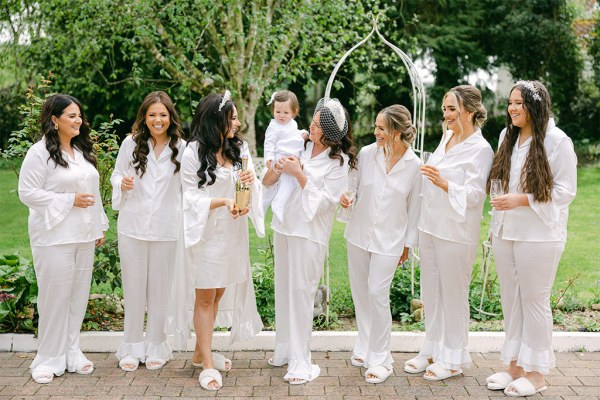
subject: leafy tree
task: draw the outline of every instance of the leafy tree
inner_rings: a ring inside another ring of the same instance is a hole
[[[242,120],[244,137],[255,148],[255,130],[254,121],[258,104],[265,101],[264,90],[294,81],[298,75],[310,76],[310,69],[328,69],[340,55],[338,50],[350,47],[367,28],[365,5],[372,2],[334,0],[325,2],[313,0],[289,1],[264,0],[260,1],[234,0],[215,2],[208,0],[190,0],[165,3],[161,1],[95,0],[74,3],[64,0],[39,2],[39,16],[45,34],[33,38],[29,54],[35,62],[35,69],[51,69],[58,76],[57,83],[60,89],[74,93],[88,104],[102,103],[104,115],[99,118],[104,119],[111,110],[120,116],[120,109],[128,110],[128,117],[148,91],[159,88],[168,90],[176,100],[187,105],[182,114],[191,114],[191,107],[199,97],[208,93],[231,89]]]

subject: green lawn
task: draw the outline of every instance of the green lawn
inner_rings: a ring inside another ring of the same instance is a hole
[[[600,288],[598,284],[600,278],[600,248],[597,244],[600,221],[600,168],[579,168],[578,175],[578,192],[577,197],[571,206],[568,231],[569,237],[558,271],[554,289],[559,290],[565,287],[568,280],[579,275],[569,292],[574,293],[582,300],[600,299]],[[27,233],[27,208],[21,204],[16,193],[17,181],[15,174],[9,170],[0,170],[0,210],[3,221],[0,231],[0,254],[9,254],[18,251],[27,258],[31,257]],[[344,225],[336,221],[330,244],[331,290],[349,290],[346,262],[346,251],[343,236]],[[258,239],[251,228],[251,259],[254,262],[262,260],[257,248],[267,245],[267,239]],[[489,203],[486,203],[485,221],[482,225],[482,237],[484,237],[489,225]]]

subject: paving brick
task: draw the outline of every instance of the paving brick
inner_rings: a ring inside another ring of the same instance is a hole
[[[583,376],[596,376],[596,375],[592,369],[586,368],[560,368],[560,370],[564,376],[574,376],[578,377]]]

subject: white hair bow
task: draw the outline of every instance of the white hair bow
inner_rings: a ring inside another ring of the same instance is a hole
[[[275,97],[277,93],[277,91],[275,91],[271,96],[269,102],[268,101],[267,105],[271,105],[275,99]]]

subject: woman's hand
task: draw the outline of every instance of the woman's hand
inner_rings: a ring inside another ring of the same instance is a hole
[[[75,193],[75,198],[73,204],[74,207],[82,208],[86,208],[94,205],[95,203],[95,199],[93,194],[81,193]]]
[[[123,177],[121,183],[121,190],[124,191],[128,191],[134,189],[134,177],[132,176],[128,177]]]
[[[511,210],[518,207],[525,206],[529,206],[529,202],[528,198],[526,194],[513,193],[509,193],[496,197],[491,200],[491,204],[496,210],[501,211]]]
[[[233,219],[235,219],[239,217],[240,213],[240,211],[236,204],[234,200],[230,198],[225,198],[223,199],[224,205],[229,211]]]
[[[403,264],[403,263],[407,261],[409,253],[409,249],[408,247],[404,247],[403,253],[401,256],[397,265],[399,266]]]
[[[239,177],[241,183],[247,186],[251,186],[254,182],[255,178],[253,171],[247,170],[245,171],[240,172]]]
[[[300,173],[302,173],[302,166],[299,159],[294,156],[290,156],[286,157],[282,157],[278,163],[281,163],[283,172],[289,175],[296,176]]]
[[[351,206],[353,202],[353,199],[348,199],[348,198],[344,192],[340,198],[340,204],[342,208],[347,208]]]
[[[103,245],[105,242],[105,236],[103,233],[103,237],[99,239],[98,238],[95,242],[95,247],[99,247]]]
[[[439,169],[431,165],[425,165],[420,167],[422,174],[429,179],[431,183],[438,187],[447,192],[448,190],[448,180],[442,177],[441,176]]]

